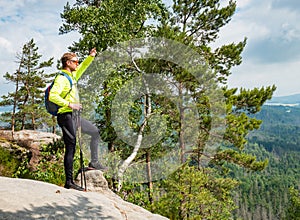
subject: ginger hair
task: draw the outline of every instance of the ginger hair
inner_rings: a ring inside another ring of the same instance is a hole
[[[68,60],[70,60],[75,57],[77,57],[75,53],[71,52],[67,52],[66,54],[65,52],[61,58],[62,67],[65,68],[67,64],[66,64]]]

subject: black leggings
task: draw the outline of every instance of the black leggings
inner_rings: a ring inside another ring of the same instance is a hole
[[[63,134],[63,138],[65,146],[64,165],[66,178],[66,182],[73,182],[73,164],[74,156],[76,148],[76,134],[77,126],[80,126],[77,122],[78,118],[71,112],[67,113],[57,115],[57,118],[58,123],[62,130]],[[94,162],[98,161],[98,146],[100,137],[98,128],[89,121],[83,118],[80,118],[81,128],[82,132],[91,136],[90,148],[91,152],[91,161]]]

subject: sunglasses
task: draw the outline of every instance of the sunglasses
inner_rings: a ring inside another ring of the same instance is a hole
[[[79,61],[77,60],[70,60],[70,61],[75,63],[77,66],[79,63]]]

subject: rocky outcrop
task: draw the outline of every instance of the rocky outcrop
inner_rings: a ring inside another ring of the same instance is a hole
[[[53,141],[59,140],[61,137],[55,134],[47,132],[44,132],[32,130],[22,130],[14,132],[13,132],[9,130],[0,130],[0,137],[9,141],[13,141],[17,143],[18,145],[26,147],[30,147],[33,143],[46,144],[53,143]]]
[[[98,170],[92,170],[84,172],[84,175],[81,176],[81,173],[76,177],[75,182],[78,185],[83,185],[84,187],[84,181],[85,183],[86,181],[86,187],[87,191],[96,192],[103,192],[109,189],[108,187],[108,183],[104,176],[102,172]],[[85,182],[84,180],[84,176],[85,178]]]
[[[145,220],[149,219],[154,220],[166,220],[167,218],[152,213],[138,206],[124,201],[118,196],[106,188],[101,193],[97,192],[82,192],[74,190],[70,190],[51,184],[33,180],[9,178],[5,177],[0,177],[0,219],[84,219],[101,219],[124,220]],[[101,171],[92,171],[95,174]]]
[[[70,189],[66,189],[56,185],[34,180],[0,177],[0,219],[91,219],[134,220],[144,220],[148,219],[157,220],[166,220],[167,218],[152,213],[136,205],[130,203],[123,200],[108,188],[108,184],[101,171],[97,170],[90,170],[85,173],[87,188],[87,192],[82,192]],[[0,146],[11,151],[27,153],[28,151],[32,154],[30,162],[33,165],[39,161],[39,154],[42,144],[48,144],[61,138],[54,134],[44,132],[32,131],[21,131],[15,132],[13,136],[11,131],[6,131],[0,130]],[[75,181],[79,185],[81,185],[81,176],[80,173]]]
[[[16,153],[16,155],[22,155],[20,154],[30,153],[30,157],[29,166],[32,170],[37,166],[35,165],[39,162],[40,156],[39,158],[41,147],[42,145],[46,145],[54,142],[60,139],[61,137],[55,134],[51,133],[31,130],[23,130],[12,133],[12,131],[6,130],[0,130],[0,141],[1,147],[3,147],[11,151],[22,152],[20,153]]]

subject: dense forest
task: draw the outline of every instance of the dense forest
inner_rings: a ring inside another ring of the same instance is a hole
[[[253,132],[249,137],[251,142],[255,142],[259,143],[263,145],[267,151],[276,153],[279,155],[281,155],[287,151],[300,151],[299,141],[300,129],[300,108],[296,106],[295,107],[287,106],[273,106],[267,105],[262,108],[262,110],[255,116],[259,119],[263,120],[263,122],[259,130],[260,131]]]
[[[287,211],[291,205],[289,201],[291,188],[300,190],[300,132],[300,107],[264,105],[261,111],[254,116],[263,121],[259,130],[252,132],[248,137],[249,142],[247,149],[248,153],[255,155],[260,159],[268,159],[268,165],[265,170],[258,172],[247,172],[246,170],[235,167],[230,175],[240,180],[241,184],[236,194],[236,201],[239,207],[236,211],[236,216],[240,216],[243,219],[273,219],[299,219],[299,205],[294,207],[298,209],[298,216],[291,217]],[[286,104],[288,99],[283,100]]]

